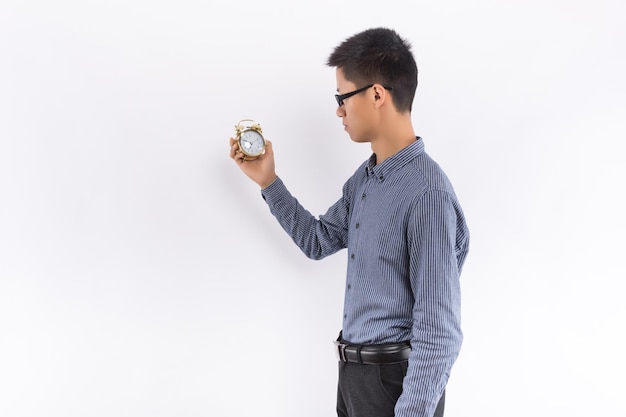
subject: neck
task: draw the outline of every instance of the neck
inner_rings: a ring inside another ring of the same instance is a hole
[[[377,136],[371,143],[372,150],[376,157],[376,165],[381,163],[415,141],[416,137],[411,121],[410,112],[404,113],[397,113],[387,119],[386,123],[382,124]]]

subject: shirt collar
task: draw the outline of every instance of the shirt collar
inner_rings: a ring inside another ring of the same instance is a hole
[[[376,155],[372,154],[366,165],[366,175],[369,177],[376,177],[380,182],[384,181],[385,177],[398,170],[424,152],[424,147],[423,140],[417,136],[415,141],[387,159],[380,164],[376,165]]]

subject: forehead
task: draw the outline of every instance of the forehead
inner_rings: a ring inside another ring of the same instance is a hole
[[[354,89],[355,84],[352,82],[346,79],[343,70],[340,68],[336,68],[336,69],[337,91],[349,89]]]

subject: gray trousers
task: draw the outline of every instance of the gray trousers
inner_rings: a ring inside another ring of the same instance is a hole
[[[339,376],[337,402],[337,411],[338,417],[394,417],[394,408],[397,401],[402,392],[402,382],[407,370],[408,362],[391,365],[362,365],[355,363],[349,363],[339,362]],[[433,417],[444,417],[445,391],[438,404]]]

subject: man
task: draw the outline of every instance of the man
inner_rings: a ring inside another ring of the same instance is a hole
[[[268,140],[265,154],[255,160],[245,160],[234,139],[230,139],[230,155],[244,173],[260,186],[262,195],[278,222],[308,257],[318,260],[347,247],[348,259],[342,332],[338,339],[339,373],[337,411],[339,417],[423,417],[442,416],[447,380],[461,346],[459,275],[468,250],[469,234],[463,213],[450,182],[442,170],[425,152],[423,140],[415,135],[411,120],[412,103],[417,85],[417,67],[408,43],[393,30],[376,27],[351,36],[334,49],[326,64],[336,69],[338,115],[351,139],[357,143],[370,142],[373,153],[344,184],[342,197],[317,219],[306,211],[289,192],[275,171],[272,143]]]

